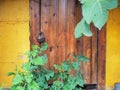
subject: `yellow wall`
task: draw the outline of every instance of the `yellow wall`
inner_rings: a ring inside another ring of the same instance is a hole
[[[106,50],[106,86],[109,87],[113,86],[115,82],[120,82],[120,7],[111,11],[110,12],[109,21],[108,19],[107,28],[107,35]]]
[[[17,66],[19,66],[26,60],[23,54],[24,54],[25,51],[29,50],[29,0],[0,0],[0,85],[3,84],[5,86],[10,86],[12,78],[7,76],[7,72],[10,71],[14,71],[16,64],[20,64]]]

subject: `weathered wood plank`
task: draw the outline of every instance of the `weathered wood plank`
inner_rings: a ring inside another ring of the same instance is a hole
[[[105,39],[106,35],[106,32],[105,34],[106,28],[106,26],[104,26],[101,31],[98,32],[98,77],[97,75],[98,79],[98,86],[99,90],[104,90],[105,86],[105,45],[106,41],[105,43],[106,37]]]
[[[81,14],[82,11],[80,6],[81,6],[78,0],[75,0],[75,4],[76,2],[75,7],[75,17],[76,15],[75,22],[76,20],[75,25],[77,25],[77,23],[81,20],[82,16],[82,12]],[[76,50],[76,54],[79,55],[83,55],[83,37],[81,37],[81,38],[76,40],[76,47],[75,45]],[[80,67],[82,75],[83,75],[84,70],[83,69],[83,64],[81,62],[81,67]]]
[[[51,23],[49,28],[50,30],[49,37],[50,35],[50,40],[49,44],[50,50],[49,48],[50,52],[49,55],[50,53],[50,59],[49,57],[50,60],[50,64],[49,62],[50,66],[51,67],[53,67],[54,64],[57,63],[57,49],[56,45],[58,44],[56,42],[57,38],[56,40],[57,36],[58,24],[58,0],[53,0],[51,1],[50,12],[50,21]],[[54,68],[51,68],[51,70],[52,69]]]
[[[91,56],[92,54],[91,63],[91,75],[92,73],[91,78],[91,83],[93,84],[97,84],[97,75],[98,71],[96,70],[98,70],[97,63],[98,65],[97,60],[97,49],[98,51],[97,46],[98,46],[97,39],[97,28],[95,28],[93,24],[91,25],[92,35],[93,33],[92,38],[92,42],[91,40],[92,45],[91,50],[92,48]]]
[[[31,44],[30,45],[36,44],[39,45],[39,43],[37,41],[38,34],[40,30],[40,11],[39,13],[40,9],[40,5],[39,0],[31,0],[30,3],[30,42]]]
[[[91,75],[92,71],[91,73],[91,38],[90,37],[86,37],[86,35],[83,39],[83,55],[88,57],[89,61],[87,62],[83,62],[83,72],[84,70],[83,75],[85,76],[83,76],[85,80],[86,83],[90,83]]]
[[[50,34],[49,36],[50,32],[50,23],[51,25],[50,18],[50,0],[41,0],[41,32],[43,32],[45,36],[46,41],[48,44],[49,46],[50,43]],[[50,57],[50,53],[49,55],[50,51],[48,46],[48,49],[46,53],[47,53],[48,57],[48,63],[48,67],[50,67],[50,61],[52,60],[49,59]]]
[[[58,26],[57,31],[58,29],[57,34],[57,39],[56,40],[57,44],[58,52],[57,52],[59,56],[58,56],[57,60],[59,61],[57,62],[59,65],[62,61],[63,60],[65,59],[65,48],[66,34],[65,36],[66,28],[66,7],[67,1],[65,0],[57,0],[59,1],[58,12],[59,10],[58,21]]]
[[[66,25],[67,25],[66,34],[66,59],[68,59],[72,60],[73,55],[76,51],[76,46],[75,48],[76,44],[76,40],[74,36],[74,29],[76,24],[76,20],[75,11],[76,10],[75,5],[76,4],[74,0],[70,0],[68,1],[67,2],[67,16],[66,14],[67,18],[66,22],[67,20]]]

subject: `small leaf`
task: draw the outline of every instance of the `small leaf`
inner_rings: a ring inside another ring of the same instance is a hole
[[[80,60],[85,61],[87,62],[88,60],[88,58],[84,56],[80,55],[81,56],[74,55],[73,58],[80,61]]]
[[[34,50],[30,52],[33,57],[37,56],[38,52],[38,50]]]
[[[8,72],[7,74],[8,76],[15,75],[17,74],[13,72]]]
[[[41,89],[40,89],[38,84],[34,81],[33,81],[29,84],[28,85],[28,90],[43,90]]]
[[[70,71],[71,67],[70,69],[70,63],[68,65],[67,61],[64,61],[62,63],[62,67],[64,71]],[[68,61],[69,62],[71,61]]]
[[[22,70],[23,69],[27,71],[30,70],[30,63],[28,61],[26,64],[25,62],[22,66]]]
[[[48,46],[48,45],[49,44],[45,43],[41,45],[40,50],[41,52],[47,50]]]
[[[54,72],[52,71],[48,71],[48,72],[45,76],[47,80],[51,80],[49,79],[54,76]]]
[[[28,81],[26,82],[30,84],[33,78],[33,75],[31,74],[27,74],[25,77],[25,80]]]
[[[13,80],[12,82],[14,85],[22,83],[23,77],[21,75],[17,74]]]
[[[80,60],[82,60],[86,62],[88,61],[88,58],[85,56],[80,56]]]
[[[62,67],[59,65],[54,64],[54,68],[57,70],[62,71]]]
[[[48,61],[47,55],[45,54],[41,56],[42,59],[46,61]]]
[[[40,56],[38,57],[37,57],[34,59],[32,63],[35,65],[43,65],[48,62],[46,61],[48,60],[43,60]]]
[[[39,48],[38,47],[37,45],[32,45],[32,49],[34,50]]]
[[[77,62],[73,62],[72,65],[73,69],[75,70],[79,70],[79,65],[81,65]]]

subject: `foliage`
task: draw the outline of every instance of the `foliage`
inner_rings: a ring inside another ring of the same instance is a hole
[[[43,67],[47,62],[48,58],[47,60],[47,56],[46,54],[42,54],[42,52],[46,50],[48,46],[46,43],[42,45],[40,49],[38,46],[34,45],[32,46],[32,50],[26,53],[26,56],[27,54],[29,60],[27,61],[29,62],[24,63],[22,66],[23,71],[19,71],[18,68],[15,73],[13,72],[9,72],[8,75],[14,75],[14,78],[12,82],[12,86],[11,86],[10,90],[44,90],[44,88],[47,88],[46,82],[47,83],[49,79],[48,76],[50,76],[49,77],[53,75],[48,75],[53,71],[50,72],[50,69],[48,72],[46,68],[45,70]],[[47,76],[47,80],[46,78]]]
[[[9,72],[8,74],[9,76],[13,75],[14,77],[12,81],[12,87],[11,85],[10,90],[56,90],[80,90],[80,87],[79,89],[75,86],[78,86],[76,85],[83,86],[84,82],[84,81],[80,72],[80,62],[83,61],[88,61],[87,57],[74,55],[74,62],[70,62],[70,60],[63,61],[61,65],[56,65],[55,63],[54,67],[56,72],[53,71],[55,70],[50,70],[47,68],[45,66],[48,60],[47,55],[42,53],[43,51],[47,50],[48,45],[45,43],[43,44],[42,44],[40,48],[38,46],[34,45],[32,46],[32,50],[26,53],[26,54],[28,57],[28,62],[24,63],[21,68],[24,69],[21,71],[18,69],[17,68],[15,72]],[[51,86],[49,84],[50,81],[52,81]]]
[[[107,21],[108,17],[108,10],[110,10],[116,8],[118,4],[118,0],[79,0],[82,5],[82,13],[83,17],[80,22],[79,22],[75,28],[75,32],[74,33],[76,38],[80,38],[83,34],[87,36],[92,36],[92,33],[90,29],[90,24],[93,23],[100,31],[101,29]]]
[[[78,85],[82,87],[83,87],[84,83],[84,81],[80,72],[80,65],[81,61],[88,61],[88,59],[86,57],[82,56],[78,56],[74,55],[74,57],[75,61],[73,62],[72,62],[69,60],[63,61],[61,65],[56,65],[55,63],[54,68],[56,69],[57,73],[56,73],[54,78],[54,82],[51,88],[51,90],[78,90],[82,89],[79,87],[75,87]]]

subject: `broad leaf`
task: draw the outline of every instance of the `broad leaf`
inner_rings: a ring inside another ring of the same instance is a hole
[[[32,79],[33,79],[33,75],[32,74],[28,74],[25,76],[25,81],[26,79],[27,83],[31,83]]]
[[[24,69],[26,71],[30,70],[30,62],[27,62],[22,65],[22,69]]]
[[[87,0],[83,3],[82,7],[82,11],[83,17],[88,24],[90,24],[92,21],[96,27],[100,29],[101,29],[106,22],[108,17],[108,10],[111,9],[118,7],[117,6],[117,4],[118,0]]]
[[[23,77],[21,75],[17,74],[13,80],[12,82],[14,85],[22,83]]]
[[[92,36],[92,32],[91,34],[89,23],[88,25],[84,19],[82,19],[77,25],[75,28],[75,33],[74,31],[75,37],[75,38],[79,38],[84,34],[87,36]]]
[[[38,47],[37,45],[32,45],[32,49],[34,50],[39,48]]]
[[[55,76],[54,75],[54,72],[52,71],[48,71],[48,72],[45,76],[48,81],[51,77]]]
[[[73,69],[75,70],[79,70],[79,65],[81,65],[77,62],[73,62],[72,65]]]
[[[28,89],[31,90],[42,90],[38,87],[40,86],[34,81],[33,81],[29,84],[28,85]]]
[[[47,42],[46,44],[45,42],[43,45],[42,43],[40,50],[41,52],[47,50],[48,46]]]
[[[48,60],[43,60],[40,56],[38,57],[37,57],[34,59],[32,63],[35,65],[43,65],[48,62],[46,61]]]
[[[71,67],[70,69],[70,60],[66,61],[63,61],[62,63],[62,67],[64,71],[70,71]]]

